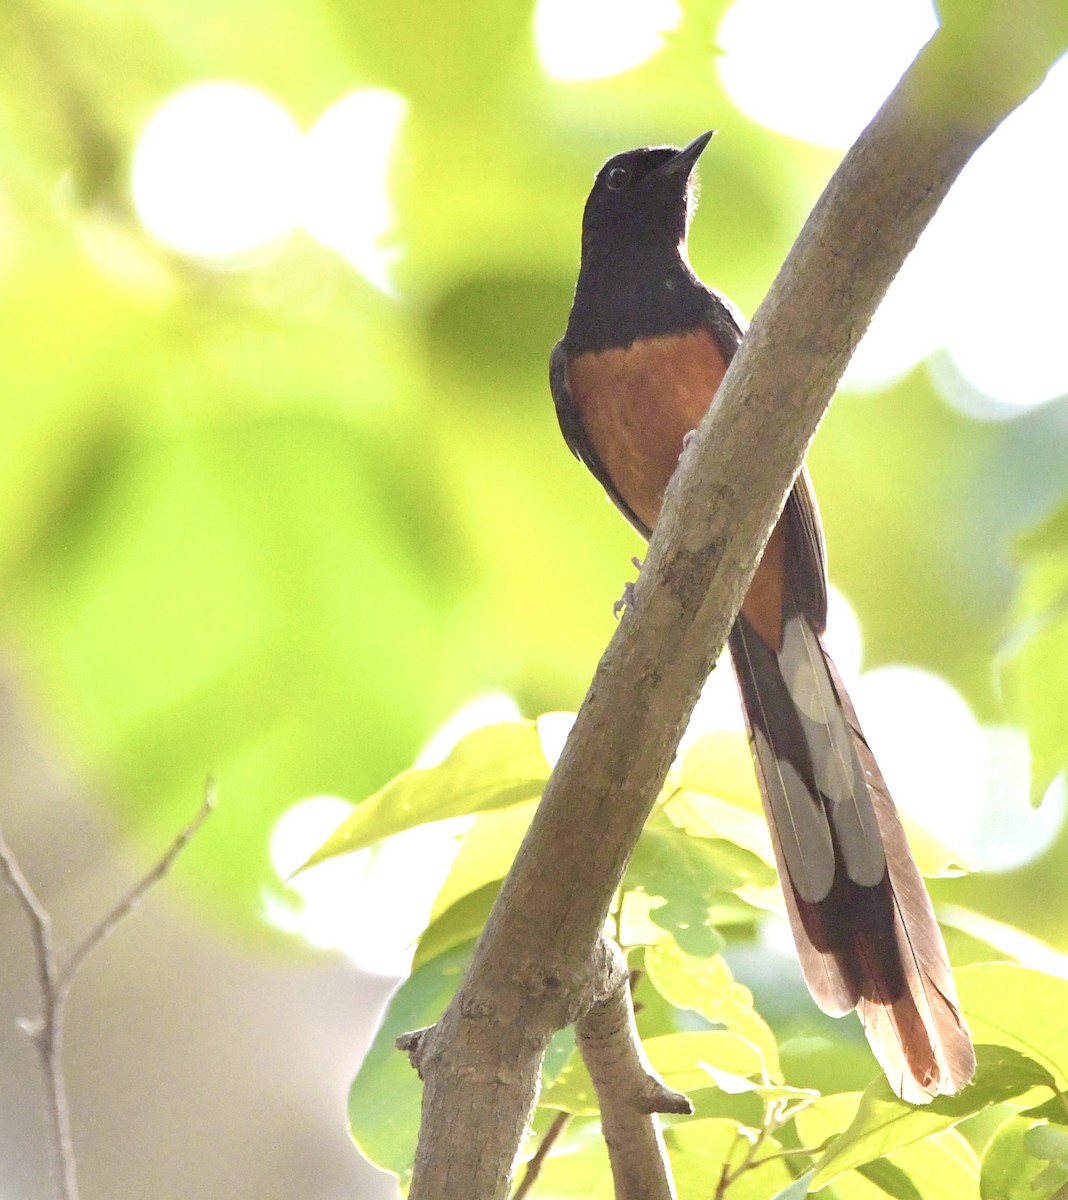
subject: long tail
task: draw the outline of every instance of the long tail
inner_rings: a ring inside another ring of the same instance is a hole
[[[959,1009],[944,942],[896,811],[839,676],[809,618],[788,603],[778,650],[769,649],[745,615],[739,616],[729,642],[742,697],[763,802],[772,837],[789,918],[806,982],[819,1008],[838,1017],[856,1008],[874,1053],[896,1093],[911,1103],[926,1103],[936,1094],[958,1092],[974,1074],[974,1051]]]

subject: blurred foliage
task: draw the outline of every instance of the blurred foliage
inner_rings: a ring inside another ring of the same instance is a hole
[[[398,771],[449,712],[481,690],[504,687],[530,712],[575,705],[612,626],[611,605],[636,544],[561,446],[546,388],[546,357],[566,318],[575,271],[581,203],[594,167],[624,143],[685,138],[714,120],[721,131],[693,253],[750,310],[766,286],[835,157],[756,128],[724,98],[706,48],[722,5],[694,8],[660,54],[627,76],[591,84],[547,84],[530,43],[531,5],[470,0],[462,6],[273,3],[263,7],[122,0],[103,9],[84,0],[12,0],[0,14],[0,633],[37,718],[122,826],[158,844],[186,817],[209,770],[220,779],[220,819],[201,847],[199,883],[212,910],[256,929],[262,888],[276,886],[265,857],[266,836],[280,811],[310,793],[362,797]],[[382,295],[329,250],[302,233],[220,268],[166,251],[141,232],[129,198],[128,170],[139,129],[177,87],[211,78],[237,79],[270,91],[307,126],[332,102],[362,85],[398,88],[411,104],[394,172],[399,300]]]
[[[402,768],[448,713],[482,689],[505,688],[530,712],[575,706],[613,624],[610,609],[637,543],[560,444],[546,389],[546,355],[564,325],[575,275],[580,211],[591,174],[607,154],[644,141],[684,140],[713,123],[721,133],[703,165],[703,202],[690,244],[696,267],[752,312],[837,157],[754,125],[723,93],[709,48],[725,2],[692,3],[659,54],[624,75],[573,85],[547,82],[532,51],[530,0],[439,6],[414,0],[379,5],[276,0],[265,6],[138,0],[10,0],[0,15],[0,630],[38,719],[123,825],[159,843],[191,809],[207,771],[218,774],[223,808],[201,852],[203,895],[215,910],[254,929],[262,887],[272,886],[265,841],[275,817],[300,796],[328,792],[358,799]],[[1041,534],[1023,537],[1066,493],[1068,406],[1064,401],[995,425],[959,415],[920,369],[885,392],[839,399],[811,456],[829,534],[832,576],[859,610],[869,663],[908,661],[944,674],[986,720],[1004,720],[997,655],[1011,654],[1011,714],[1034,731],[1039,784],[1066,761],[1064,595],[1068,551],[1056,517]],[[235,78],[267,89],[307,125],[332,102],[361,85],[397,88],[411,104],[394,170],[398,299],[385,296],[309,236],[297,234],[221,269],[167,252],[141,232],[129,202],[128,169],[139,129],[176,87],[210,78]],[[1064,871],[1068,839],[1001,893],[1002,910]],[[1043,933],[1068,942],[1063,913]]]
[[[744,733],[698,738],[670,772],[613,906],[615,934],[640,982],[634,995],[637,1023],[649,1064],[668,1086],[691,1096],[694,1117],[661,1119],[681,1200],[799,1198],[820,1189],[833,1200],[883,1196],[929,1200],[1008,1196],[1059,1197],[1068,1177],[1068,982],[1019,961],[990,961],[957,968],[960,1002],[978,1049],[977,1077],[964,1091],[915,1108],[897,1098],[870,1058],[852,1054],[857,1022],[820,1019],[817,1045],[808,1056],[784,1053],[798,1031],[792,1021],[768,1023],[748,988],[737,982],[720,950],[751,935],[762,904],[781,909],[769,836],[750,838],[748,818],[760,804]],[[350,1124],[355,1143],[372,1162],[396,1175],[403,1192],[411,1180],[423,1086],[394,1047],[399,1034],[434,1023],[462,978],[494,891],[462,855],[447,885],[450,896],[420,938],[415,970],[396,993],[350,1093]],[[350,852],[355,838],[372,839],[374,822],[391,833],[436,818],[471,778],[478,778],[478,801],[491,794],[525,825],[534,810],[526,796],[532,775],[531,722],[486,727],[462,739],[444,764],[406,772],[393,786],[404,791],[404,811],[379,799],[372,816],[360,809],[316,854],[317,862]],[[547,1053],[536,1118],[522,1155],[528,1160],[538,1149],[550,1116],[561,1111],[573,1118],[552,1146],[535,1193],[547,1197],[612,1195],[610,1169],[596,1132],[597,1095],[569,1031],[561,1031]],[[703,829],[694,814],[710,807],[729,818]],[[1027,1167],[1026,1182],[1011,1183],[1013,1154]],[[502,875],[511,862],[503,855],[496,866]]]

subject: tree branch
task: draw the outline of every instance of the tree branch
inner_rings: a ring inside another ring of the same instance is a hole
[[[209,778],[206,783],[204,797],[200,808],[190,823],[180,832],[157,864],[118,901],[109,913],[102,918],[73,950],[57,976],[57,986],[61,994],[65,994],[72,980],[85,961],[138,906],[148,891],[167,875],[180,855],[216,807],[216,789],[214,780]]]
[[[833,176],[764,302],[670,488],[632,600],[604,656],[556,769],[475,952],[468,974],[441,1020],[420,1038],[419,1063],[425,1084],[421,1130],[410,1200],[503,1200],[519,1143],[535,1102],[541,1058],[554,1030],[582,1016],[597,999],[590,962],[616,885],[661,785],[702,685],[723,645],[758,558],[835,386],[890,282],[967,160],[996,126],[1038,83],[1057,54],[1048,45],[1008,64],[989,22],[981,29],[940,31],[917,59]],[[1003,6],[1006,29],[1020,18]]]
[[[181,832],[159,862],[85,935],[62,965],[58,961],[52,937],[51,920],[7,844],[0,833],[0,876],[6,881],[26,913],[34,948],[34,955],[42,1001],[42,1013],[36,1020],[19,1022],[36,1045],[45,1079],[53,1168],[62,1200],[78,1200],[78,1186],[62,1058],[65,1006],[72,981],[88,956],[131,914],[149,889],[166,875],[182,851],[216,806],[214,781],[208,779],[203,802],[196,816]]]
[[[687,1097],[667,1087],[655,1074],[645,1056],[634,1019],[629,974],[620,948],[606,942],[607,953],[617,961],[617,981],[608,996],[594,1004],[576,1023],[577,1043],[597,1093],[603,1134],[609,1151],[616,1200],[675,1200],[675,1191],[667,1168],[665,1148],[655,1113],[691,1114],[694,1108]]]

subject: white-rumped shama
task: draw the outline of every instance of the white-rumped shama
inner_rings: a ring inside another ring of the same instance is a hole
[[[825,554],[818,512],[807,474],[801,471],[766,548],[728,640],[791,927],[807,985],[820,1009],[837,1017],[856,1009],[876,1057],[898,1095],[917,1104],[961,1089],[974,1074],[975,1056],[958,1004],[942,936],[890,795],[835,668],[822,643],[827,607]],[[639,533],[648,538],[688,434],[701,421],[743,336],[744,322],[729,300],[699,281],[688,262],[687,235],[694,204],[693,167],[712,135],[708,132],[684,147],[641,148],[613,157],[599,170],[584,211],[579,278],[566,332],[551,354],[549,381],[565,441]]]

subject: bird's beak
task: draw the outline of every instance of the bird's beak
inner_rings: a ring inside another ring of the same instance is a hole
[[[680,174],[685,177],[689,175],[698,159],[716,131],[712,130],[700,135],[680,150],[658,168],[653,174],[660,175],[671,175]]]

